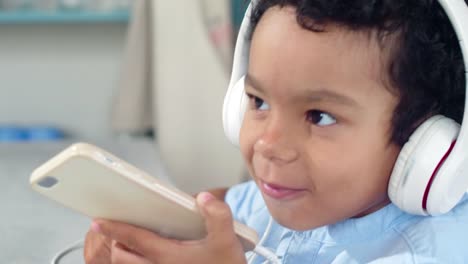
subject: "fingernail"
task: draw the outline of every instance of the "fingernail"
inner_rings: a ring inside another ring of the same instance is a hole
[[[203,205],[207,203],[208,201],[216,199],[215,198],[211,193],[205,192],[201,192],[203,193],[198,194],[197,199],[199,203]]]
[[[94,232],[99,233],[101,232],[99,225],[97,222],[93,221],[91,225],[91,228]]]

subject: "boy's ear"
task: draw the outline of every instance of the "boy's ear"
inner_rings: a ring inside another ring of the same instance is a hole
[[[389,182],[388,191],[389,196],[393,203],[403,210],[409,213],[421,215],[435,215],[445,213],[455,206],[465,191],[460,193],[454,192],[456,182],[453,177],[455,172],[443,165],[453,148],[461,127],[453,120],[440,115],[437,115],[430,118],[421,124],[410,137],[408,142],[404,145],[397,159]],[[447,201],[446,196],[453,197]],[[452,173],[452,177],[445,174]]]

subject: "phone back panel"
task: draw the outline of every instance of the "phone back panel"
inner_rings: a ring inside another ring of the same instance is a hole
[[[54,166],[49,163],[47,168],[42,167],[41,170],[36,170],[33,179],[32,185],[35,190],[64,205],[74,209],[92,218],[100,218],[124,222],[149,229],[166,236],[178,239],[202,239],[205,235],[205,229],[202,217],[194,211],[196,204],[192,204],[192,210],[178,205],[171,200],[155,192],[152,188],[157,190],[161,188],[158,181],[151,182],[135,172],[118,169],[122,164],[114,159],[106,158],[99,160],[89,156],[78,153],[61,153],[63,157],[56,157],[63,160]],[[41,181],[50,182],[57,181],[52,187],[44,187],[40,185]]]
[[[99,218],[123,222],[148,229],[164,236],[180,240],[195,240],[205,238],[206,230],[202,216],[198,212],[194,198],[172,186],[166,184],[113,155],[95,146],[84,143],[75,143],[36,169],[31,175],[30,184],[34,190],[65,206],[73,209],[92,218]],[[252,250],[260,240],[254,230],[234,220],[234,229],[246,251]]]

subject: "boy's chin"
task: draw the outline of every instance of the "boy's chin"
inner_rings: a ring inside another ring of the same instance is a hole
[[[330,224],[330,223],[323,222],[325,223],[314,223],[306,222],[308,223],[295,222],[287,221],[289,220],[278,219],[274,217],[273,217],[275,220],[277,222],[282,226],[287,228],[291,230],[298,231],[306,231],[318,228]]]
[[[290,213],[285,210],[279,210],[271,209],[267,206],[269,209],[270,213],[275,221],[282,226],[295,231],[305,231],[317,228],[338,222],[340,220],[323,219],[319,219],[313,216],[309,217],[295,213]]]

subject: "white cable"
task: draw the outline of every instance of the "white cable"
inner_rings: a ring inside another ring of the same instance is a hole
[[[267,260],[263,263],[272,263],[274,264],[281,263],[276,255],[268,249],[262,246],[262,245],[265,241],[270,233],[273,223],[273,218],[270,216],[267,226],[263,235],[259,243],[258,243],[253,251],[253,254],[249,256],[248,260],[248,264],[252,264],[258,255],[264,256],[263,257]]]
[[[273,219],[270,215],[269,220],[267,226],[263,235],[261,239],[258,244],[258,245],[262,245],[265,241],[267,238],[267,237],[271,231],[271,230],[273,223]]]
[[[255,259],[256,253],[252,251],[250,251],[246,253],[249,254],[247,258],[247,262],[248,264],[252,264],[253,262],[254,257]]]
[[[281,262],[278,258],[275,253],[264,247],[257,245],[254,250],[255,253],[260,255],[266,259],[267,260],[266,263],[277,264],[281,264]]]
[[[83,240],[79,240],[72,244],[55,255],[51,262],[51,264],[59,264],[61,259],[65,256],[72,252],[82,248],[84,247],[84,242]]]
[[[270,215],[269,220],[267,226],[261,239],[257,245],[263,245],[263,244],[265,241],[270,232],[272,226],[273,220],[271,216]],[[248,264],[252,264],[257,256],[258,254],[254,252],[252,252],[248,259]]]

